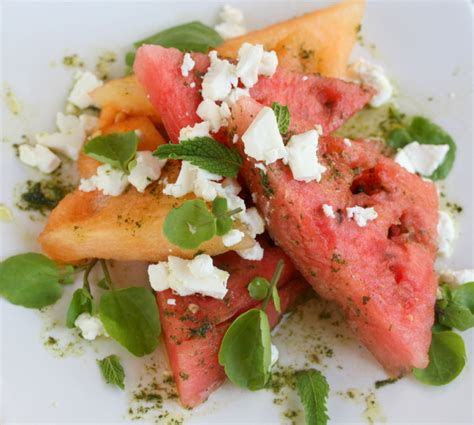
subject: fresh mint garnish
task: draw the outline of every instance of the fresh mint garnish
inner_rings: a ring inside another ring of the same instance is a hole
[[[101,360],[97,360],[98,365],[101,371],[103,377],[106,383],[118,386],[120,388],[123,390],[125,388],[124,381],[125,376],[125,372],[118,356],[114,355],[111,355]]]
[[[276,117],[277,122],[280,134],[285,136],[288,132],[290,124],[290,113],[288,107],[284,106],[277,102],[274,102],[271,107]]]
[[[306,425],[326,425],[329,419],[326,405],[329,392],[329,385],[326,379],[318,370],[312,369],[297,371],[296,374],[296,385],[299,396],[305,412]]]
[[[442,285],[441,290],[443,295],[442,299],[437,301],[436,308],[437,322],[446,327],[455,328],[461,331],[464,331],[474,327],[474,282],[470,282],[462,285],[452,290],[448,285]]]
[[[179,144],[168,144],[159,146],[153,154],[161,159],[176,159],[185,160],[198,167],[215,174],[228,177],[236,177],[243,162],[241,156],[235,148],[229,148],[209,137],[200,137],[183,141]]]

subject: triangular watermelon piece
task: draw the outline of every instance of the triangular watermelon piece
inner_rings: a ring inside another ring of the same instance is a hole
[[[307,75],[280,69],[270,78],[260,78],[258,83],[251,89],[251,96],[259,102],[269,106],[276,101],[288,106],[292,117],[299,117],[314,124],[320,124],[325,132],[331,132],[344,123],[347,119],[366,105],[374,94],[372,90],[355,84],[332,78],[327,78],[314,75]],[[183,59],[183,53],[176,49],[150,45],[145,45],[138,49],[134,67],[135,74],[149,96],[152,103],[159,113],[171,140],[177,142],[180,128],[202,121],[195,112],[202,99],[200,92],[201,86],[201,76],[206,72],[209,65],[209,59],[205,54],[193,53],[192,57],[196,63],[194,68],[187,77],[183,77],[180,69]]]
[[[265,251],[264,259],[258,263],[242,259],[233,251],[214,258],[214,265],[230,273],[228,284],[229,291],[223,301],[197,295],[182,297],[175,295],[169,290],[157,293],[157,300],[160,310],[164,338],[171,367],[175,379],[182,404],[187,407],[193,407],[206,400],[210,393],[220,386],[226,377],[224,371],[218,362],[218,352],[222,338],[233,319],[241,313],[259,304],[249,296],[247,286],[254,277],[260,276],[270,279],[280,258],[286,262],[279,284],[279,290],[283,312],[296,301],[309,287],[295,270],[289,259],[280,249],[262,241]],[[267,311],[273,327],[278,321],[279,317],[271,302]],[[169,299],[175,300],[176,305],[167,304]]]
[[[279,161],[267,167],[268,185],[264,187],[251,159],[247,158],[243,168],[243,176],[275,242],[290,256],[298,270],[322,297],[336,302],[346,314],[349,323],[360,339],[391,374],[398,375],[417,367],[427,367],[437,283],[434,267],[436,248],[438,199],[435,186],[410,173],[379,152],[379,147],[368,141],[354,141],[348,147],[341,138],[321,137],[317,155],[328,169],[320,182],[302,182],[294,180],[290,168]],[[249,98],[242,98],[233,109],[232,127],[242,135],[263,106]],[[362,228],[346,216],[346,208],[355,206],[374,207],[379,216]],[[292,119],[292,124],[299,132],[311,129],[313,125]],[[335,219],[327,216],[323,212],[323,204],[331,205],[336,213]],[[239,146],[244,157],[243,146]]]

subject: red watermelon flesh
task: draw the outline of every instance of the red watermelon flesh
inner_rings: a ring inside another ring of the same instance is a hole
[[[374,94],[374,90],[341,80],[313,75],[305,75],[279,68],[272,78],[260,78],[258,82],[251,90],[251,96],[259,102],[269,106],[276,101],[288,106],[292,117],[298,117],[315,124],[320,124],[325,132],[334,131],[352,115],[365,106]],[[138,80],[150,97],[152,103],[161,116],[168,135],[173,142],[177,142],[180,128],[202,121],[195,112],[202,99],[200,92],[201,86],[201,76],[206,72],[209,65],[209,57],[203,54],[193,52],[192,56],[196,65],[186,78],[182,76],[180,67],[183,61],[183,54],[177,49],[151,45],[145,45],[138,49],[134,65],[134,70]]]
[[[261,276],[270,279],[280,258],[285,261],[285,267],[279,283],[283,311],[293,304],[308,288],[282,251],[265,243],[265,256],[261,262],[253,262],[241,259],[237,254],[230,252],[214,258],[214,263],[217,267],[227,270],[231,275],[228,282],[229,291],[224,300],[218,300],[208,297],[194,295],[184,297],[176,296],[170,290],[157,293],[157,300],[160,310],[164,338],[170,363],[177,386],[181,402],[185,407],[193,407],[206,400],[210,393],[221,385],[226,376],[218,361],[218,352],[222,338],[233,318],[259,304],[248,295],[247,285],[254,277]],[[267,311],[273,327],[277,322],[279,317],[271,303]],[[176,299],[176,305],[168,305],[167,299]]]
[[[341,138],[321,137],[317,156],[328,168],[320,182],[305,183],[294,180],[290,170],[280,161],[268,166],[268,187],[264,188],[253,161],[247,157],[243,169],[243,175],[261,213],[265,217],[270,234],[275,241],[290,257],[299,271],[322,297],[337,302],[345,313],[349,323],[360,339],[390,373],[396,375],[407,372],[413,367],[427,367],[437,285],[434,269],[438,200],[435,186],[408,172],[392,160],[381,155],[377,146],[368,141],[354,141],[348,148]],[[248,97],[240,100],[233,110],[233,125],[239,135],[243,134],[262,106]],[[346,216],[346,208],[356,206],[375,207],[379,217],[364,227],[360,227]],[[336,214],[336,219],[327,217],[322,210],[322,204],[332,205]],[[292,119],[292,125],[300,132],[313,126]]]

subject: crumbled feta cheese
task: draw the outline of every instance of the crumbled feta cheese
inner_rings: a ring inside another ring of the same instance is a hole
[[[60,158],[54,154],[51,150],[39,144],[32,146],[27,144],[23,144],[19,146],[19,157],[22,162],[29,166],[38,168],[42,173],[50,173],[57,169],[61,162]]]
[[[264,161],[267,165],[272,163],[279,159],[287,160],[287,152],[280,133],[275,115],[272,109],[268,107],[263,107],[252,122],[242,137],[244,144],[244,149],[246,154],[258,161]]]
[[[196,112],[199,117],[205,121],[209,122],[210,129],[212,132],[216,132],[223,126],[227,125],[227,121],[230,116],[230,111],[229,107],[226,103],[222,103],[219,107],[214,101],[208,99],[204,99],[199,105]]]
[[[276,70],[278,63],[278,59],[275,52],[265,52],[262,45],[260,44],[253,45],[249,43],[243,43],[238,52],[238,61],[236,71],[238,76],[245,87],[250,88],[254,86],[257,83],[259,75],[272,76]]]
[[[255,207],[251,207],[244,212],[240,214],[238,218],[239,218],[241,222],[247,226],[250,237],[254,238],[258,235],[264,233],[265,229],[265,225],[264,221]]]
[[[224,40],[244,35],[247,31],[243,23],[244,17],[242,11],[229,5],[224,5],[219,13],[219,17],[222,22],[216,25],[214,28]]]
[[[75,76],[75,83],[71,92],[67,100],[79,108],[84,109],[90,106],[94,105],[93,101],[89,94],[91,92],[95,89],[103,85],[103,82],[96,77],[95,75],[88,71],[78,71]]]
[[[208,121],[204,121],[193,126],[187,126],[181,129],[179,135],[179,141],[187,140],[191,140],[198,137],[210,137],[209,131],[210,133],[210,125]]]
[[[224,100],[224,101],[228,106],[232,106],[242,97],[250,97],[250,93],[249,90],[250,89],[237,87],[232,89],[230,93]]]
[[[362,83],[372,87],[376,90],[376,93],[370,102],[370,105],[374,107],[378,107],[389,101],[393,93],[393,89],[391,84],[382,67],[368,62],[361,58],[351,65],[351,69]]]
[[[128,179],[129,183],[135,187],[137,191],[143,193],[146,187],[152,182],[158,180],[162,169],[166,163],[166,160],[161,160],[153,156],[152,151],[141,151],[137,152],[135,160],[136,164],[131,170]]]
[[[286,147],[288,154],[288,162],[294,178],[296,180],[308,182],[315,180],[320,183],[322,175],[326,170],[326,167],[320,163],[317,156],[317,152],[319,139],[319,133],[315,130],[310,130],[308,132],[292,136]]]
[[[167,304],[169,305],[176,306],[176,299],[167,299]]]
[[[238,23],[237,24],[244,22],[244,17],[243,12],[239,9],[232,6],[228,4],[225,4],[221,9],[219,13],[219,18],[224,22]]]
[[[264,172],[265,174],[267,171],[267,170],[266,166],[262,163],[255,163],[254,167]]]
[[[236,251],[239,256],[244,259],[251,261],[259,261],[263,259],[264,254],[264,250],[261,245],[257,242],[256,242],[254,246],[250,248],[246,249],[238,250]]]
[[[277,348],[274,344],[271,344],[271,356],[270,369],[277,363],[279,356],[279,352]]]
[[[397,163],[412,173],[418,173],[424,176],[429,176],[442,164],[449,149],[449,145],[442,145],[420,144],[416,141],[410,143],[398,151],[394,159]]]
[[[204,75],[202,83],[202,95],[204,99],[208,99],[214,101],[222,101],[228,96],[231,91],[232,87],[236,87],[238,82],[235,66],[228,61],[219,59],[216,51],[211,51],[209,55],[211,63],[206,74]]]
[[[190,71],[194,68],[195,64],[195,63],[190,54],[191,53],[185,53],[183,57],[183,61],[181,67],[180,66],[182,76],[186,77],[188,76]]]
[[[364,208],[359,206],[354,206],[356,207],[346,208],[347,217],[350,219],[354,219],[359,227],[365,227],[369,221],[375,220],[378,216],[376,210],[372,207],[368,208]]]
[[[352,143],[350,139],[346,138],[345,139],[344,137],[343,142],[346,147],[351,147],[352,145]]]
[[[237,143],[239,139],[239,135],[238,134],[234,134],[232,139],[232,143],[235,144]]]
[[[236,245],[241,242],[245,234],[241,231],[237,229],[232,229],[226,234],[222,236],[222,241],[224,246],[229,247]]]
[[[452,253],[452,245],[456,235],[455,229],[454,222],[450,215],[444,211],[439,211],[439,216],[437,230],[438,235],[437,239],[438,249],[438,255],[445,257],[449,257]]]
[[[84,339],[92,341],[93,340],[100,336],[108,336],[108,335],[104,328],[102,323],[98,317],[92,316],[88,313],[81,313],[76,319],[74,323],[75,327],[79,329]]]
[[[181,296],[193,295],[197,293],[219,299],[223,299],[227,292],[227,281],[229,277],[229,273],[219,269],[213,265],[213,261],[211,257],[205,254],[201,254],[191,260],[187,260],[172,256],[168,257],[168,262],[162,262],[148,267],[148,272],[150,283],[153,289],[157,291],[162,291],[167,289],[171,289]]]
[[[336,218],[335,213],[332,206],[327,204],[323,204],[322,206],[323,212],[325,215],[325,216],[333,219]]]
[[[128,180],[126,175],[120,170],[115,169],[109,164],[103,164],[97,168],[96,175],[93,176],[87,179],[81,179],[79,189],[85,192],[89,192],[93,190],[98,190],[102,191],[104,195],[115,196],[121,195],[128,185]]]
[[[196,83],[194,81],[190,83],[189,86],[191,88],[195,88],[196,87]]]
[[[309,77],[305,75],[305,76],[302,77],[302,81],[306,81],[310,78]]]
[[[278,65],[278,58],[276,52],[272,51],[268,52],[264,51],[260,65],[258,71],[259,75],[270,77],[275,73]]]
[[[38,143],[44,146],[48,147],[65,155],[74,160],[77,160],[87,135],[94,130],[98,122],[97,118],[90,115],[84,114],[78,117],[73,115],[66,115],[62,113],[58,113],[56,122],[59,132],[50,134],[44,133],[40,133],[35,136]]]
[[[446,283],[452,286],[456,286],[461,285],[467,283],[474,282],[474,269],[464,269],[460,270],[443,270],[440,274],[440,278],[441,282]]]

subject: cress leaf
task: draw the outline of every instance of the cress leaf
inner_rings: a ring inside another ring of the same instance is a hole
[[[252,390],[258,390],[264,388],[270,376],[271,352],[271,344],[270,327],[266,313],[258,309],[251,309],[241,315],[231,324],[223,338],[219,353],[219,362],[224,368],[226,375],[235,385]]]
[[[387,144],[395,149],[400,149],[413,141],[410,135],[406,129],[401,127],[397,127],[390,131],[387,138]]]
[[[280,134],[285,135],[287,134],[289,129],[290,123],[290,113],[288,107],[284,106],[277,102],[274,102],[271,107],[276,117],[277,122]]]
[[[449,327],[453,327],[459,330],[464,331],[473,327],[474,327],[474,281],[463,285],[451,291],[446,284],[441,287],[443,298],[437,302],[436,307],[437,317],[439,324]]]
[[[83,313],[93,314],[93,303],[92,296],[87,288],[84,287],[76,290],[73,295],[70,303],[68,309],[66,317],[66,324],[68,328],[72,328],[75,326],[75,322],[78,316]]]
[[[263,300],[267,297],[270,286],[270,282],[266,279],[261,277],[256,277],[249,283],[248,288],[249,293],[252,298],[259,301]]]
[[[213,238],[216,233],[216,217],[209,211],[205,202],[200,199],[185,201],[180,207],[172,209],[168,214],[165,220],[163,230],[165,235],[170,242],[184,249],[195,249],[202,243]]]
[[[179,144],[167,144],[159,146],[153,154],[161,159],[176,159],[185,160],[198,167],[215,174],[228,177],[236,177],[243,162],[241,156],[235,148],[229,148],[209,137],[198,137],[193,139],[183,141]]]
[[[106,383],[118,386],[119,388],[123,389],[125,388],[124,381],[125,376],[125,372],[118,356],[114,355],[111,355],[101,360],[97,360],[98,365],[101,371],[103,377]]]
[[[304,409],[306,422],[307,425],[326,425],[329,419],[327,412],[327,408],[326,404],[329,392],[329,385],[325,377],[318,371],[314,369],[296,371],[296,383],[297,391]]]
[[[99,312],[100,318],[108,334],[135,355],[141,357],[154,351],[158,343],[158,338],[161,332],[160,322],[158,310],[155,299],[151,292],[144,288],[138,287],[131,287],[123,289],[109,291],[103,294],[100,303]]]
[[[121,170],[125,173],[129,173],[128,164],[134,159],[138,146],[138,137],[135,131],[131,131],[124,133],[115,133],[106,135],[98,136],[89,141],[84,147],[84,153],[89,156],[103,163],[106,163],[117,169]]]
[[[61,274],[57,264],[42,254],[32,253],[27,253],[10,257],[0,263],[0,295],[13,304],[20,305],[24,307],[39,309],[55,303],[61,296],[62,292],[62,288],[60,284]]]
[[[432,340],[429,352],[429,365],[424,369],[414,368],[413,373],[414,377],[421,382],[428,385],[439,386],[447,384],[452,381],[460,374],[464,367],[466,359],[466,354],[464,342],[461,336],[451,331],[442,331],[432,333]]]
[[[212,212],[215,216],[217,218],[227,213],[228,206],[227,199],[226,199],[222,197],[216,197],[213,202],[212,205]]]

